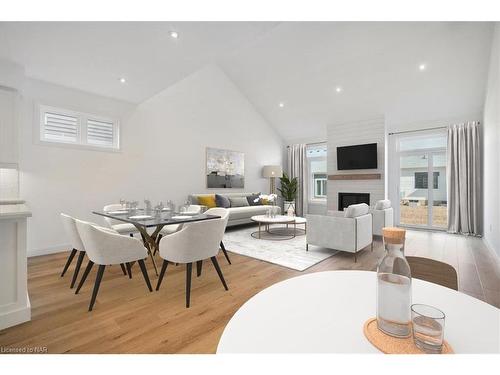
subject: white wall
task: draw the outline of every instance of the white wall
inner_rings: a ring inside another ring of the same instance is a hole
[[[484,108],[483,131],[483,196],[484,208],[483,212],[484,234],[484,238],[488,245],[500,256],[500,153],[499,149],[500,143],[500,24],[496,23],[494,38],[492,44],[486,99]]]
[[[147,197],[154,202],[171,199],[178,204],[183,203],[189,193],[208,191],[205,187],[205,147],[210,146],[245,152],[245,191],[265,191],[269,182],[261,177],[261,167],[266,164],[281,164],[283,145],[281,140],[218,67],[210,66],[177,83],[136,107],[126,103],[32,80],[28,82],[23,100],[20,158],[21,180],[21,197],[26,199],[33,213],[29,227],[28,251],[31,256],[61,249],[67,242],[58,217],[61,211],[84,219],[103,222],[99,217],[90,213],[106,204],[116,202],[121,198],[141,201]],[[115,153],[35,144],[36,128],[34,133],[34,107],[36,102],[119,118],[122,122],[121,135],[121,152]]]
[[[338,192],[370,193],[370,205],[374,205],[377,201],[385,198],[385,186],[384,182],[385,176],[385,124],[383,116],[371,119],[338,124],[332,124],[327,127],[328,139],[327,145],[328,151],[328,158],[327,163],[328,175],[341,174],[348,174],[381,173],[381,179],[377,180],[329,180],[327,184],[327,200],[328,210],[338,210]],[[338,147],[362,144],[377,143],[377,154],[378,168],[366,170],[337,170],[337,159],[336,150]]]

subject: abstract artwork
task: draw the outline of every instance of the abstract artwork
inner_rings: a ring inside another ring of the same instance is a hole
[[[244,188],[244,153],[234,151],[211,148],[206,148],[206,164],[207,188]]]

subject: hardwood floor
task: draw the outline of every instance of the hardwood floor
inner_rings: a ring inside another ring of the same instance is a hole
[[[221,251],[217,257],[230,290],[225,291],[211,262],[205,260],[202,275],[198,279],[193,272],[190,309],[185,309],[185,265],[169,266],[160,290],[156,292],[149,293],[138,266],[134,266],[132,280],[123,275],[120,266],[107,267],[93,312],[87,311],[97,266],[93,270],[78,296],[69,287],[74,264],[63,279],[59,276],[69,253],[62,253],[30,258],[28,267],[30,296],[32,308],[32,321],[15,327],[0,331],[0,347],[46,347],[49,353],[214,353],[225,326],[231,317],[244,302],[263,289],[279,281],[306,273],[342,269],[375,270],[377,263],[384,253],[382,244],[379,239],[375,244],[373,253],[368,249],[358,254],[358,263],[354,263],[352,254],[340,253],[303,272],[299,272],[264,262],[230,253],[232,265],[228,264]],[[496,306],[500,308],[500,267],[497,258],[486,249],[480,239],[449,235],[444,233],[408,231],[405,251],[409,255],[428,257],[451,264],[457,269],[459,277],[459,290]],[[157,280],[150,262],[146,262],[154,289]]]

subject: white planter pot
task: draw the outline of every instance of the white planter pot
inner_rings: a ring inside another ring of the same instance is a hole
[[[286,215],[295,216],[296,211],[295,210],[295,201],[284,201],[284,210],[283,214]]]

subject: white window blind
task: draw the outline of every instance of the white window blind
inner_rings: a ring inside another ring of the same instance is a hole
[[[78,117],[62,113],[58,113],[54,111],[46,111],[43,116],[43,133],[42,135],[45,140],[50,140],[58,142],[69,142],[74,143],[78,141],[78,132],[79,128]]]
[[[110,122],[88,119],[87,122],[87,140],[88,144],[99,145],[104,146],[108,146],[112,147],[114,143],[114,123]]]
[[[40,105],[40,140],[46,142],[72,144],[76,147],[80,147],[84,146],[94,149],[106,149],[119,150],[119,121],[95,115],[77,112],[60,108],[57,108]]]

